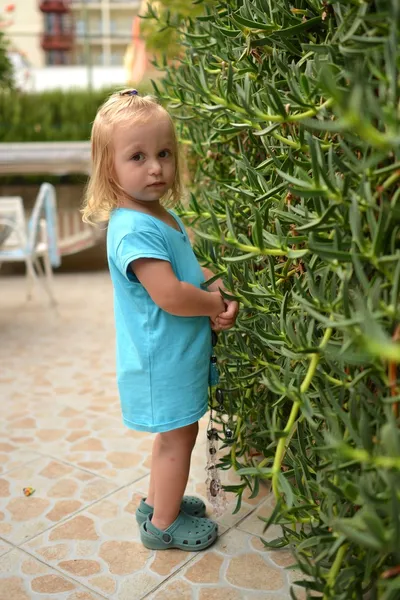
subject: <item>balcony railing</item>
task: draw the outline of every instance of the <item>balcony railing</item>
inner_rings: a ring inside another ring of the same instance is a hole
[[[70,0],[40,0],[39,7],[42,12],[53,13],[66,13],[70,11]]]
[[[108,5],[114,8],[114,5],[121,5],[121,7],[117,6],[115,8],[135,8],[139,9],[140,5],[140,0],[108,0]],[[82,6],[89,8],[94,5],[95,9],[102,5],[102,0],[71,0],[71,4],[73,8],[82,8]]]
[[[46,51],[53,50],[69,50],[72,48],[74,41],[74,37],[72,33],[46,33],[42,35],[41,43],[42,49]]]
[[[76,5],[80,8],[84,5],[89,8],[90,8],[91,5],[101,5],[101,0],[71,0],[71,3],[73,7]]]
[[[99,43],[99,38],[102,39],[104,38],[104,35],[101,29],[97,30],[91,30],[90,32],[86,32],[81,30],[75,32],[75,38],[77,42],[81,43],[85,42],[92,43]]]

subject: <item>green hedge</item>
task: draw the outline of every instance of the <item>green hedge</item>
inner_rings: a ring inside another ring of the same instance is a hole
[[[238,494],[238,505],[246,485],[257,493],[260,480],[271,481],[277,507],[268,522],[282,525],[282,537],[272,547],[290,546],[303,573],[308,574],[307,596],[335,600],[398,600],[400,596],[400,437],[398,364],[400,360],[400,123],[399,46],[400,12],[398,0],[228,0],[222,1],[194,20],[172,17],[158,25],[178,27],[187,51],[179,66],[172,66],[158,92],[177,117],[181,137],[189,150],[195,190],[185,216],[199,232],[197,251],[202,260],[224,276],[232,296],[241,302],[242,311],[235,330],[224,335],[220,345],[225,390],[225,412],[234,439],[224,439],[229,452],[222,461],[222,468],[235,467],[244,483],[230,488]]]
[[[91,126],[99,106],[115,88],[94,91],[86,90],[74,90],[66,91],[58,90],[39,93],[24,93],[16,91],[10,91],[0,92],[0,142],[68,141],[81,141],[90,139]],[[143,94],[151,91],[149,84],[141,84],[140,89]]]

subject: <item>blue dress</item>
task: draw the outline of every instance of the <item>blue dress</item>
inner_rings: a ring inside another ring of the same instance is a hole
[[[183,317],[171,315],[157,306],[133,273],[131,266],[132,261],[145,257],[169,261],[177,278],[200,288],[204,280],[203,273],[193,251],[185,229],[180,219],[170,210],[179,226],[179,231],[150,215],[126,208],[118,208],[113,211],[110,218],[107,235],[107,256],[114,292],[114,305],[117,352],[117,379],[124,423],[131,429],[152,432],[165,432],[194,423],[206,413],[208,406],[208,382],[211,347],[211,329],[208,317]]]

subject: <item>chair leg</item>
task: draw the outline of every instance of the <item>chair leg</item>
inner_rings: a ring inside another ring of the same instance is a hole
[[[48,253],[47,252],[41,257],[43,258],[44,272],[46,284],[46,289],[50,298],[52,304],[55,305],[57,304],[53,291],[53,285],[54,281],[53,272]]]
[[[46,256],[43,255],[39,256],[35,256],[33,260],[33,266],[35,270],[36,282],[41,285],[41,291],[45,291],[49,298],[51,305],[55,307],[56,303],[51,287],[51,281],[49,281],[48,274],[47,272],[49,267],[51,268],[50,262],[47,266],[46,264],[45,257]],[[42,264],[41,258],[44,262]]]
[[[44,276],[44,269],[41,262],[40,261],[39,257],[35,257],[34,261],[33,262],[35,269],[36,267],[37,276],[39,277]]]
[[[25,262],[26,266],[27,289],[27,299],[28,301],[32,299],[32,290],[35,284],[38,283],[38,279],[34,267],[32,260],[28,257]]]

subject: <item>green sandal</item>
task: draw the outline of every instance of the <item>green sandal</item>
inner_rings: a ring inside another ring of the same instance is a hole
[[[218,524],[206,518],[200,518],[191,516],[181,511],[175,521],[164,531],[157,528],[151,522],[151,514],[140,528],[141,541],[145,547],[154,550],[164,550],[173,548],[188,551],[198,551],[203,550],[213,544],[217,538],[218,530]]]
[[[205,516],[206,511],[206,507],[203,501],[198,498],[194,496],[184,496],[181,503],[180,509],[187,514],[193,516],[201,518]],[[146,521],[147,517],[153,513],[154,508],[146,503],[144,498],[142,499],[136,511],[136,519],[139,525]]]

